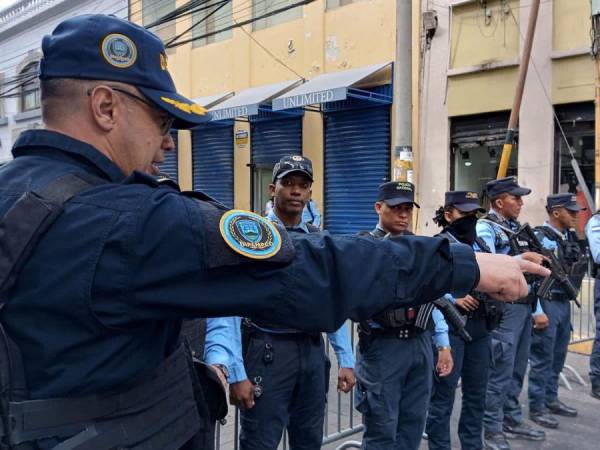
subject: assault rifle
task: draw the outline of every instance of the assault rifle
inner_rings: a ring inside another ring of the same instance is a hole
[[[472,341],[472,338],[465,328],[466,326],[466,318],[462,315],[451,301],[444,297],[442,297],[432,302],[440,311],[443,315],[446,321],[456,329],[460,337],[467,343]]]
[[[561,264],[551,250],[544,248],[536,235],[528,223],[524,223],[515,233],[513,237],[518,240],[523,240],[527,242],[531,251],[541,254],[547,258],[546,263],[552,274],[544,279],[535,294],[541,298],[546,297],[555,283],[558,283],[568,296],[568,298],[573,300],[580,309],[581,303],[577,300],[578,292],[571,282],[569,276],[565,271]]]

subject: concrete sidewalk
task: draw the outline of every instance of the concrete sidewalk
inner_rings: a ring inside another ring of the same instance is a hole
[[[529,449],[534,450],[540,449],[549,450],[596,450],[600,448],[600,401],[590,397],[590,390],[588,373],[589,367],[589,356],[572,353],[568,353],[567,364],[576,369],[579,374],[586,380],[587,386],[580,386],[574,379],[569,378],[573,390],[569,391],[561,384],[560,397],[565,403],[578,409],[580,414],[575,418],[567,418],[559,417],[560,425],[558,429],[552,430],[546,430],[546,441],[540,442],[535,442],[515,440],[510,441],[513,450]],[[460,407],[460,392],[457,392],[457,399],[452,420],[452,433],[453,449],[460,449],[456,432]],[[523,405],[525,417],[528,417],[527,382],[521,396],[521,404]],[[345,441],[324,446],[323,449],[334,450]],[[357,435],[345,440],[360,441],[361,436]],[[420,450],[427,450],[427,442],[423,440]]]

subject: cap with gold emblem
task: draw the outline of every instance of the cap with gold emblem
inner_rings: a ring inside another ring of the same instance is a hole
[[[210,119],[210,115],[206,109],[177,93],[175,86],[167,67],[167,57],[163,43],[158,37],[143,27],[112,15],[86,14],[67,19],[59,24],[51,34],[44,37],[42,43],[43,58],[40,63],[39,74],[40,79],[63,78],[70,78],[121,82],[135,86],[152,102],[175,118],[173,127],[183,129],[193,127]]]
[[[410,203],[419,208],[421,207],[414,201],[414,195],[415,189],[413,184],[409,182],[399,181],[392,181],[380,185],[378,189],[378,194],[377,201],[383,201],[389,206],[395,206],[404,203]]]
[[[445,193],[445,202],[444,207],[452,206],[462,212],[472,212],[474,211],[483,212],[486,210],[482,208],[479,202],[479,196],[476,192],[470,191],[450,191]]]

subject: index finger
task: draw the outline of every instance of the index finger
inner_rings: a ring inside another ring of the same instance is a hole
[[[524,272],[545,277],[550,276],[551,272],[550,270],[538,264],[522,259],[516,261],[518,261],[520,269]]]

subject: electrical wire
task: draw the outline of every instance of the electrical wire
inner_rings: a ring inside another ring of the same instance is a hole
[[[214,18],[214,24],[230,24],[231,18],[234,14],[238,15],[252,8],[257,0],[248,0],[239,7],[239,8],[233,11],[229,14],[225,13]],[[14,56],[3,59],[0,64],[13,60],[22,58],[28,54],[30,50],[23,52],[21,49],[11,52],[3,54],[6,56],[18,52],[22,52]],[[8,71],[17,65],[13,65],[11,66],[0,66],[0,71]],[[122,8],[115,11],[110,12],[108,11],[104,13],[108,14],[115,14],[127,8]],[[154,2],[147,4],[148,7],[153,6],[163,0],[155,0]],[[25,47],[31,47],[38,43],[40,40],[36,40]],[[154,30],[155,33],[168,26],[170,26],[167,24]],[[139,3],[146,0],[136,0],[131,4]],[[118,0],[117,4],[121,2]],[[175,23],[179,22],[177,19]],[[204,2],[207,0],[201,0]]]
[[[271,11],[260,16],[251,18],[240,23],[235,22],[235,24],[200,36],[194,37],[183,42],[177,43],[174,45],[168,45],[169,48],[176,47],[180,45],[224,32],[234,28],[240,27],[258,45],[266,52],[277,62],[285,67],[299,77],[303,79],[303,77],[290,67],[286,65],[283,61],[272,53],[263,45],[251,36],[243,27],[256,21],[288,10],[300,6],[314,2],[316,0],[305,0]],[[0,93],[0,98],[6,97],[8,92],[12,91],[29,83],[32,79],[28,79],[5,92]],[[190,2],[186,5],[194,4],[193,6],[203,5],[211,0],[202,0],[194,2]],[[192,27],[174,38],[171,38],[171,42],[173,42],[190,31]],[[223,0],[223,3],[214,11],[212,11],[213,14],[227,4],[231,0]],[[198,21],[195,26],[207,20],[212,15],[207,15]],[[0,86],[5,87],[13,81],[3,81]],[[227,14],[225,19],[233,19],[233,11],[231,15]],[[18,76],[26,74],[19,74],[15,76],[15,80],[19,80]],[[186,15],[190,14],[190,9],[186,9]],[[171,20],[178,19],[171,14]],[[253,3],[250,8],[256,5]],[[183,10],[182,6],[179,11]],[[281,4],[286,0],[282,0]],[[29,51],[24,53],[26,55]],[[137,0],[138,2],[143,0]],[[212,5],[218,5],[213,3]]]
[[[282,8],[277,9],[253,18],[249,19],[221,29],[213,32],[206,33],[202,35],[178,42],[174,45],[168,46],[168,48],[171,48],[179,46],[184,45],[191,42],[218,34],[222,32],[226,31],[256,22],[257,21],[289,10],[297,7],[306,5],[312,3],[317,0],[302,0],[298,2]]]
[[[286,68],[302,80],[306,79],[297,72],[292,68],[287,65],[279,58],[275,55],[262,44],[250,33],[242,26],[240,26],[240,29],[255,43],[277,62],[281,65]],[[233,22],[237,25],[237,21],[233,18]]]

